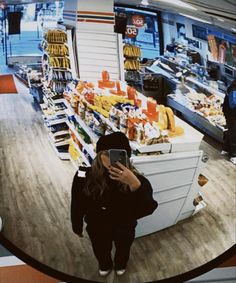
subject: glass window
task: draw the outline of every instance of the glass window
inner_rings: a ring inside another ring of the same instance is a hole
[[[8,5],[7,8],[8,13],[11,12],[21,12],[22,14],[20,24],[20,33],[14,34],[8,34],[8,29],[9,21],[6,22],[7,26],[7,54],[9,58],[9,56],[32,55],[41,55],[42,51],[39,47],[42,39],[42,32],[44,27],[53,28],[57,26],[58,21],[62,20],[63,6],[64,1],[56,1],[53,3],[30,4],[18,5]],[[1,19],[1,13],[0,16]]]
[[[124,37],[124,42],[132,44],[141,47],[142,58],[154,58],[159,56],[160,54],[159,32],[158,27],[158,16],[156,13],[152,12],[135,9],[122,7],[115,7],[115,12],[117,15],[121,14],[125,14],[127,18],[126,33]]]

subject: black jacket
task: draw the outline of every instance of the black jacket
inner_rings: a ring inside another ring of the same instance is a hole
[[[233,117],[235,117],[236,119],[236,108],[232,109],[231,107],[230,109],[229,102],[229,98],[227,93],[226,92],[223,104],[223,112],[225,116],[226,119]]]
[[[153,199],[152,192],[152,188],[150,183],[144,176],[138,175],[141,185],[135,192],[128,191],[123,193],[117,186],[117,182],[109,178],[107,174],[103,177],[107,179],[109,189],[105,190],[102,196],[95,199],[91,196],[87,196],[84,192],[84,187],[86,183],[86,179],[89,175],[90,168],[86,168],[86,177],[79,177],[77,172],[74,177],[72,186],[71,207],[71,216],[72,228],[75,233],[79,234],[83,232],[83,219],[87,224],[87,225],[94,228],[103,229],[103,227],[121,226],[122,227],[135,227],[138,219],[153,213],[158,206],[157,202]]]

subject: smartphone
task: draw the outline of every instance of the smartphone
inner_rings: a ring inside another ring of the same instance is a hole
[[[112,149],[108,150],[109,154],[110,164],[111,166],[118,167],[116,163],[118,161],[122,164],[127,167],[128,165],[128,156],[126,150],[118,149]]]

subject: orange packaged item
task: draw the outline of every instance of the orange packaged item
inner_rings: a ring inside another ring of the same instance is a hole
[[[135,107],[136,106],[140,108],[142,104],[142,100],[137,98],[137,99],[134,100]]]
[[[156,113],[157,101],[155,99],[149,98],[147,100],[147,110],[148,112],[154,114],[152,113]]]
[[[115,82],[111,81],[110,82],[110,77],[108,72],[104,70],[103,72],[102,70],[102,80],[98,80],[98,87],[103,88],[114,88],[115,86]]]
[[[135,139],[135,130],[134,119],[133,119],[129,117],[128,120],[128,124],[127,135],[129,140],[131,141]]]
[[[120,83],[118,80],[116,83],[116,89],[118,90],[110,90],[110,93],[117,95],[126,96],[126,92],[121,90]]]
[[[135,100],[137,96],[137,93],[135,89],[133,87],[127,86],[127,89],[128,99],[136,101]]]
[[[85,94],[85,98],[90,104],[94,105],[94,93],[92,92],[87,93]]]

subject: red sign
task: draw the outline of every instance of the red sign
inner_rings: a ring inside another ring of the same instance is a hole
[[[138,32],[137,28],[136,28],[132,26],[127,26],[126,29],[126,36],[132,38],[137,36]]]
[[[144,17],[140,15],[133,15],[131,19],[132,20],[132,24],[139,28],[144,26],[145,21],[145,17]]]

